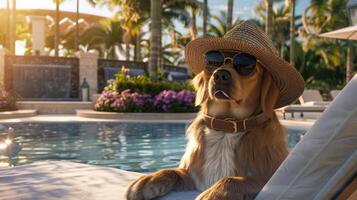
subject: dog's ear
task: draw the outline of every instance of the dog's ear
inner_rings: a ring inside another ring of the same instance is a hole
[[[205,76],[204,72],[200,72],[202,73],[197,74],[192,81],[192,85],[193,85],[196,91],[196,95],[195,104],[197,106],[202,104],[204,100],[205,100],[209,97],[208,96],[207,84],[205,80]]]
[[[264,113],[269,117],[272,117],[274,113],[274,109],[276,104],[279,97],[279,90],[274,82],[274,81],[270,73],[265,70],[264,71],[261,92],[261,97],[260,102],[261,100],[261,108]]]

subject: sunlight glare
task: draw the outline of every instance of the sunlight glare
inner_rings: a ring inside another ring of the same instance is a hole
[[[9,139],[6,139],[5,142],[6,145],[9,145],[13,142]]]
[[[0,143],[0,150],[6,149],[8,145],[5,143]]]

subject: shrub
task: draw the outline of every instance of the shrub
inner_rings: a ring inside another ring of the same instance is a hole
[[[150,77],[142,76],[131,77],[127,75],[128,69],[122,68],[121,72],[118,73],[115,80],[111,80],[98,99],[95,106],[95,110],[99,111],[114,112],[196,112],[198,109],[194,107],[195,95],[193,87],[188,83],[178,83],[165,81],[161,78],[157,81],[153,81]]]
[[[182,83],[163,81],[165,80],[157,81],[153,81],[150,77],[141,75],[135,77],[131,77],[127,75],[128,69],[123,68],[122,71],[117,74],[115,80],[110,81],[108,85],[104,90],[108,91],[112,91],[121,92],[128,89],[132,92],[136,92],[142,94],[147,94],[156,95],[165,90],[171,90],[176,91],[187,90],[194,91],[193,87],[188,83]]]
[[[15,110],[17,109],[16,102],[17,99],[16,96],[9,92],[8,92],[0,87],[0,111],[8,111]]]
[[[196,111],[196,109],[194,105],[195,97],[195,93],[191,91],[186,90],[182,90],[178,92],[171,90],[165,90],[155,96],[154,100],[154,104],[157,110],[158,110],[166,112],[192,112]]]
[[[99,111],[114,112],[194,112],[198,109],[194,107],[195,93],[191,91],[185,90],[178,92],[171,90],[165,90],[154,96],[150,94],[140,94],[136,92],[132,92],[129,90],[125,90],[121,92],[111,91],[104,91],[97,101],[95,106],[95,110]]]
[[[121,91],[123,92],[104,91],[98,99],[95,106],[95,110],[101,111],[114,112],[147,112],[151,110],[153,102],[152,97],[150,94],[140,94],[136,92],[132,93],[128,90]]]

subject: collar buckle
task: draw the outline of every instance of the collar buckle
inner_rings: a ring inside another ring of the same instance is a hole
[[[226,121],[233,125],[233,126],[234,131],[232,132],[237,133],[238,131],[238,126],[236,121],[232,119],[227,119],[224,121]]]

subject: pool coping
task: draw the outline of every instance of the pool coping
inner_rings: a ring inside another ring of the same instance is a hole
[[[169,123],[171,124],[190,123],[194,120],[192,119],[181,120],[173,119],[160,120],[154,119],[145,119],[147,120],[139,119],[99,119],[79,117],[75,115],[36,115],[36,116],[24,118],[12,119],[0,119],[0,124],[8,125],[18,123],[119,123]],[[285,120],[280,119],[280,121],[283,126],[299,130],[309,130],[312,125],[313,125],[315,121],[307,121]]]
[[[77,109],[75,114],[79,117],[89,118],[100,119],[129,120],[144,120],[142,121],[151,120],[165,120],[163,121],[170,120],[193,120],[197,115],[197,113],[125,113],[107,112],[103,112],[91,110],[81,110]]]
[[[36,116],[38,111],[35,109],[26,109],[24,110],[7,111],[4,111],[0,112],[0,120],[5,119],[23,118],[26,118]]]
[[[54,114],[48,115],[44,115],[40,114],[32,117],[22,118],[4,119],[0,119],[0,124],[5,124],[26,123],[119,123],[154,123],[188,123],[192,122],[193,119],[189,120],[182,120],[168,119],[164,120],[150,119],[145,120],[141,119],[107,119],[89,118],[81,117],[74,115],[52,115]]]

